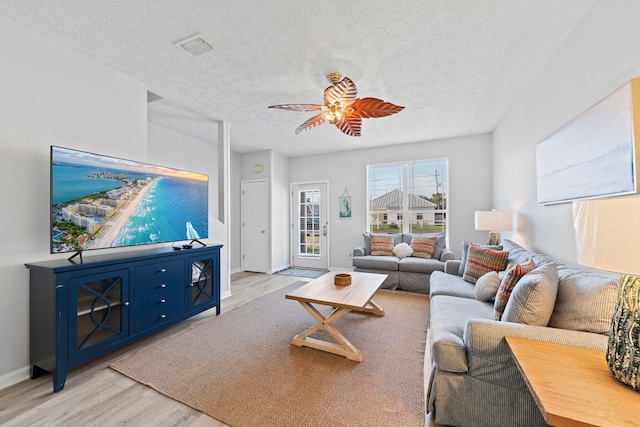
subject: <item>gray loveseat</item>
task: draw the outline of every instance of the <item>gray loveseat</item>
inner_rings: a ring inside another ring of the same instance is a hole
[[[431,259],[420,258],[411,256],[403,258],[392,256],[371,255],[371,238],[369,233],[363,233],[363,245],[353,250],[353,256],[352,263],[355,271],[384,274],[388,276],[380,288],[396,290],[397,289],[428,294],[431,273],[435,271],[444,271],[445,261],[455,259],[453,252],[446,248],[445,234],[433,234],[436,238],[435,249]],[[398,233],[393,235],[394,245],[402,243],[411,244],[413,234],[405,233]]]
[[[431,356],[425,358],[425,372],[431,372],[430,378],[425,378],[427,412],[433,412],[435,422],[442,425],[482,427],[511,426],[542,426],[546,425],[525,383],[511,358],[505,345],[504,336],[511,336],[605,351],[607,346],[607,336],[616,299],[619,276],[574,268],[560,263],[549,257],[531,252],[510,241],[503,241],[504,250],[509,251],[508,262],[521,264],[533,259],[537,267],[518,281],[508,301],[501,321],[494,320],[494,303],[476,300],[476,287],[459,276],[461,261],[448,261],[444,272],[434,272],[431,277],[430,298],[430,322],[427,343],[427,353]],[[546,311],[550,316],[547,326],[507,322],[504,317],[519,310],[534,318]],[[542,276],[549,284],[556,280],[555,294],[541,299],[535,296]],[[536,271],[545,271],[546,276],[535,275]]]

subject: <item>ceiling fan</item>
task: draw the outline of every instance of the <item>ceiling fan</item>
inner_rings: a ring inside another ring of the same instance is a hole
[[[295,130],[296,135],[326,122],[336,125],[340,131],[350,136],[361,137],[362,118],[375,118],[389,116],[400,111],[405,108],[376,98],[357,98],[357,89],[355,83],[347,77],[342,78],[340,73],[334,72],[327,75],[328,80],[333,84],[324,90],[324,105],[314,104],[286,104],[267,107],[295,111],[322,111],[322,113],[315,116],[306,121]]]

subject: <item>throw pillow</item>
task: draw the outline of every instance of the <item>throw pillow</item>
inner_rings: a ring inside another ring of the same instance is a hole
[[[462,248],[462,253],[461,262],[458,271],[458,276],[463,276],[467,258],[469,246],[473,245],[482,247],[501,251],[504,247],[501,245],[478,245],[467,241],[463,241]]]
[[[475,284],[480,277],[490,271],[500,271],[505,269],[509,253],[506,251],[499,251],[470,244],[465,265],[463,277],[464,280]]]
[[[436,244],[434,250],[432,254],[432,258],[440,260],[443,251],[446,247],[446,235],[444,234],[435,234],[436,240]]]
[[[502,318],[503,321],[546,327],[548,324],[554,309],[558,288],[559,279],[557,269],[554,264],[544,264],[525,275],[517,282],[506,305]]]
[[[393,234],[379,234],[371,233],[371,255],[378,256],[393,256],[393,250],[394,246],[393,241]]]
[[[501,279],[496,271],[492,271],[487,273],[478,279],[474,288],[475,297],[477,300],[485,302],[492,301],[495,297],[501,283]]]
[[[501,320],[506,306],[513,290],[519,280],[526,274],[531,271],[536,267],[532,259],[528,264],[516,264],[507,271],[501,283],[495,298],[494,307],[494,320]]]
[[[395,256],[399,258],[403,258],[408,257],[412,255],[414,251],[409,245],[403,242],[395,246],[394,247],[392,251]]]
[[[437,236],[416,235],[412,237],[410,246],[413,250],[413,255],[411,256],[430,259],[434,251],[436,244]]]

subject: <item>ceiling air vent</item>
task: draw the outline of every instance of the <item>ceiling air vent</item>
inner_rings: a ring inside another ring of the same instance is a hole
[[[211,44],[200,34],[196,34],[183,40],[176,42],[175,44],[194,56],[199,56],[205,54],[213,49]]]

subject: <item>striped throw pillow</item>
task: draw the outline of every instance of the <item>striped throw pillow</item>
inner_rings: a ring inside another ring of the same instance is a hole
[[[393,234],[377,234],[371,233],[371,255],[378,256],[393,256],[393,247],[394,249]]]
[[[436,236],[418,235],[414,235],[411,240],[410,246],[413,250],[412,256],[417,257],[430,259],[431,258],[435,248],[437,238]]]
[[[517,282],[526,274],[534,270],[536,266],[533,260],[530,260],[527,264],[517,264],[508,269],[502,280],[495,298],[494,307],[494,320],[501,320],[503,314],[508,301]]]
[[[506,268],[509,251],[500,251],[474,245],[470,245],[467,256],[463,277],[464,280],[475,284],[477,280],[485,274],[491,271],[502,271]]]

